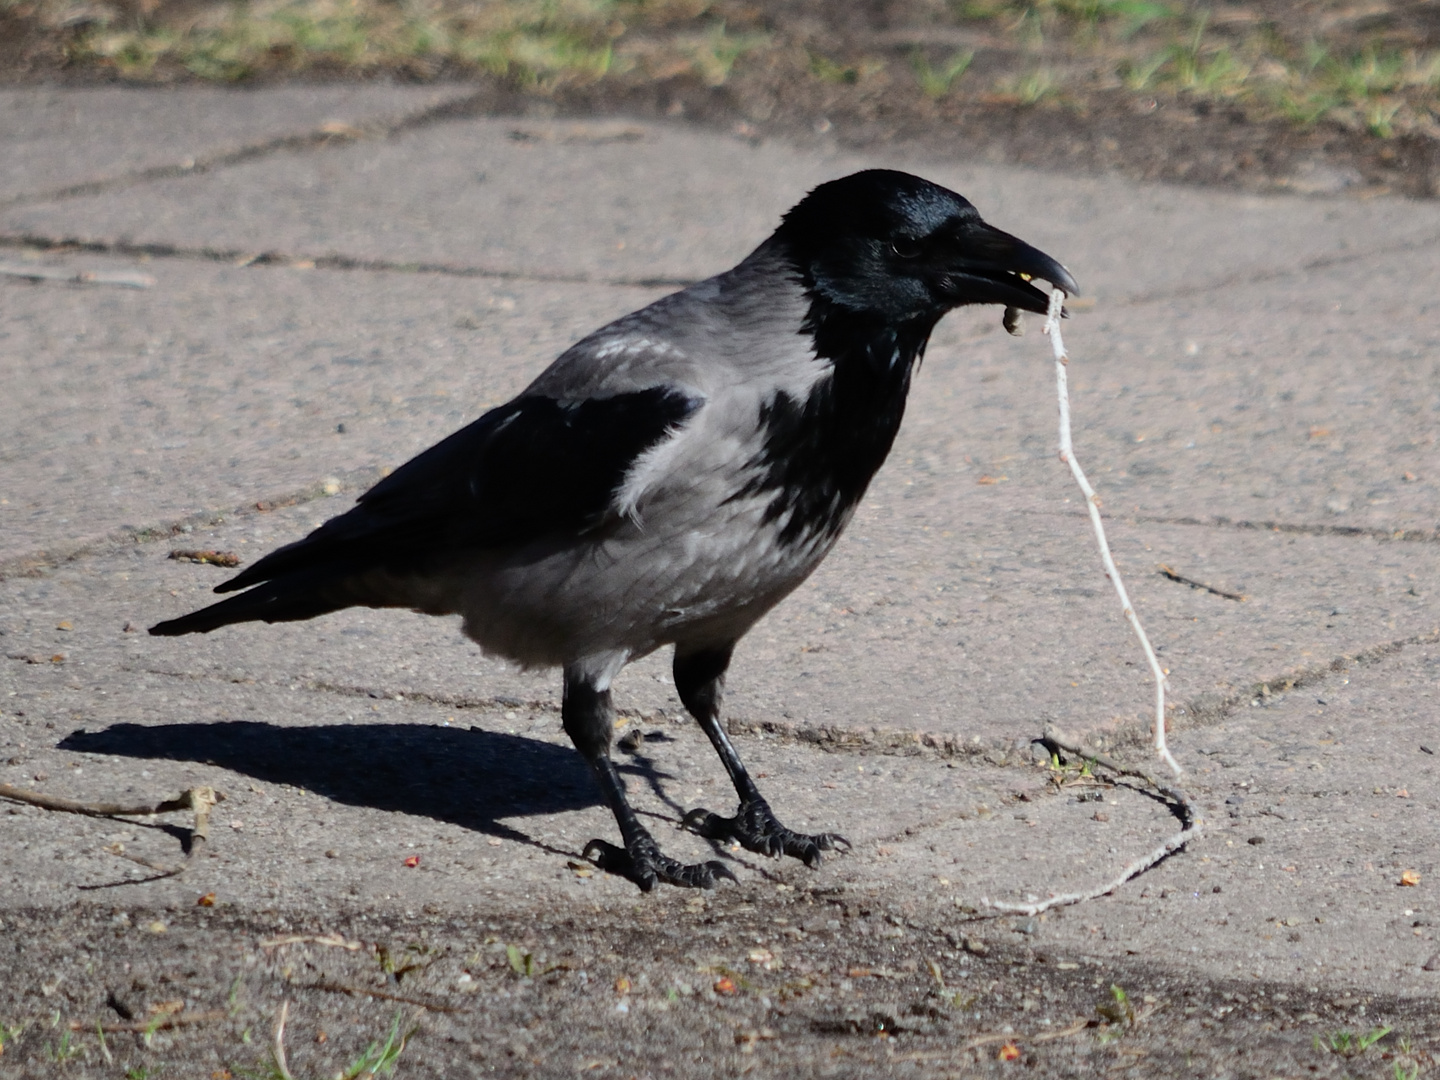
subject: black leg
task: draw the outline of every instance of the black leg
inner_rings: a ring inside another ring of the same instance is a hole
[[[594,771],[603,795],[617,820],[624,846],[619,847],[597,838],[585,845],[585,858],[593,858],[602,869],[628,877],[647,893],[659,882],[688,887],[713,888],[718,877],[735,878],[729,869],[718,861],[686,865],[663,855],[628,803],[623,783],[610,757],[610,744],[613,731],[613,710],[609,688],[599,689],[594,678],[578,665],[566,668],[562,708],[563,728]]]
[[[754,784],[719,721],[724,678],[733,650],[733,643],[722,648],[682,653],[677,646],[673,668],[675,682],[681,701],[700,724],[727,769],[741,802],[734,817],[726,818],[700,808],[687,813],[684,824],[704,837],[723,841],[734,840],[752,852],[778,857],[786,854],[800,859],[812,868],[819,865],[822,851],[851,846],[843,837],[832,833],[810,835],[795,833],[781,824]]]

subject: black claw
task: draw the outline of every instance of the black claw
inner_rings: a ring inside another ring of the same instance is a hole
[[[628,878],[644,892],[650,892],[658,882],[689,888],[714,889],[718,878],[739,882],[729,868],[719,861],[691,864],[683,864],[660,853],[653,840],[647,836],[637,843],[632,852],[600,839],[593,839],[584,847],[583,856],[605,872]]]
[[[684,828],[708,839],[723,841],[732,839],[732,831],[733,819],[727,819],[702,808],[696,808],[685,815],[682,824]]]
[[[734,817],[726,818],[702,808],[692,810],[686,814],[683,823],[685,827],[708,839],[725,842],[733,840],[751,852],[776,858],[787,855],[801,860],[810,868],[817,868],[822,861],[821,850],[849,849],[851,845],[844,837],[831,833],[811,835],[796,833],[780,824],[763,798],[743,802]]]

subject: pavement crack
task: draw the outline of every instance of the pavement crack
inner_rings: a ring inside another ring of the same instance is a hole
[[[1214,725],[1228,718],[1241,708],[1260,706],[1276,695],[1323,684],[1335,675],[1344,673],[1352,668],[1373,665],[1410,647],[1440,644],[1440,629],[1381,642],[1352,653],[1341,654],[1327,661],[1297,667],[1283,673],[1249,683],[1231,692],[1202,695],[1191,699],[1175,712],[1185,715],[1185,728]],[[1142,731],[1138,729],[1125,741],[1147,741],[1150,733],[1147,728]]]
[[[79,252],[119,257],[214,262],[238,268],[303,265],[321,270],[416,274],[543,284],[585,285],[640,289],[683,288],[695,283],[697,279],[677,276],[608,277],[589,274],[457,265],[445,263],[364,258],[339,254],[314,255],[273,251],[254,252],[236,249],[53,236],[25,233],[0,233],[0,248],[61,253]]]
[[[1248,531],[1264,531],[1288,534],[1333,537],[1355,537],[1386,541],[1429,543],[1440,543],[1440,530],[1422,529],[1391,529],[1375,527],[1299,523],[1265,520],[1232,519],[1223,515],[1201,518],[1188,516],[1130,515],[1125,519],[1136,523],[1193,526]]]
[[[830,725],[814,725],[778,720],[755,720],[732,716],[726,722],[727,732],[739,736],[757,736],[811,747],[831,753],[888,756],[931,756],[941,759],[982,759],[989,765],[1029,764],[1028,747],[1042,738],[1039,731],[1031,738],[1020,737],[984,738],[977,735],[966,736],[960,733],[881,728],[855,728]]]
[[[1288,522],[1273,520],[1234,519],[1224,515],[1215,515],[1205,518],[1189,515],[1138,514],[1104,515],[1107,521],[1116,520],[1131,524],[1151,524],[1249,531],[1273,532],[1294,535],[1371,539],[1385,542],[1440,543],[1440,529],[1393,528]],[[1019,512],[1047,516],[1063,516],[1084,519],[1084,511],[1041,509],[1027,509]]]
[[[1171,300],[1181,300],[1199,297],[1228,288],[1253,285],[1309,275],[1315,272],[1337,266],[1351,266],[1361,260],[1382,258],[1419,251],[1440,245],[1440,234],[1431,234],[1363,251],[1345,250],[1320,255],[1298,264],[1232,275],[1196,285],[1178,286],[1118,297],[1107,303],[1107,307],[1131,307]]]
[[[0,201],[0,212],[17,206],[86,197],[119,190],[160,180],[202,175],[287,152],[301,152],[345,146],[361,141],[382,139],[439,122],[470,117],[492,103],[492,95],[481,92],[440,102],[417,111],[390,118],[355,122],[327,122],[307,131],[295,132],[184,160],[132,170],[114,175],[39,191],[21,193]]]

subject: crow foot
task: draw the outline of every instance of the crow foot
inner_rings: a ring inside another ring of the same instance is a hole
[[[801,859],[808,867],[815,868],[821,863],[821,851],[847,849],[852,846],[844,837],[831,832],[811,835],[796,833],[779,823],[766,801],[759,796],[742,802],[734,817],[725,818],[706,810],[698,808],[687,813],[684,820],[685,827],[708,839],[737,842],[749,851],[777,858],[787,855]]]
[[[714,889],[719,877],[739,882],[729,868],[719,861],[691,864],[684,864],[661,853],[653,838],[646,834],[627,848],[622,848],[600,839],[592,839],[585,847],[583,855],[604,871],[629,878],[645,892],[651,891],[658,882],[689,888]]]

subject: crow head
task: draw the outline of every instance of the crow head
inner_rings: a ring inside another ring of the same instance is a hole
[[[1079,290],[1072,276],[1059,262],[1016,238],[984,223],[971,203],[954,192],[910,174],[887,170],[868,170],[820,185],[786,215],[775,237],[786,243],[811,292],[836,306],[881,317],[888,322],[933,321],[954,307],[971,304],[998,304],[1044,313],[1048,296],[1029,282],[1038,277],[1073,295]]]

